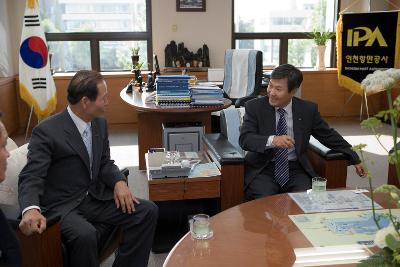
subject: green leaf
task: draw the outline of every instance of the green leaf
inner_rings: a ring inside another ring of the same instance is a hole
[[[383,116],[385,114],[381,111],[375,117],[371,117],[367,119],[362,121],[360,124],[362,128],[372,130],[376,130],[382,127],[382,123],[381,120],[378,119],[376,117]]]
[[[386,235],[385,239],[386,243],[390,249],[394,251],[398,249],[400,249],[400,241],[396,240],[395,237],[391,234],[387,234],[389,235]]]
[[[375,266],[379,267],[387,265],[385,263],[385,258],[383,255],[379,254],[374,254],[372,255],[366,259],[359,261],[361,262],[356,265],[359,267],[370,267]]]
[[[312,38],[317,45],[325,45],[327,41],[327,40],[335,38],[336,34],[335,32],[322,32],[315,30],[314,29],[312,33],[308,33],[307,35]]]
[[[365,260],[361,260],[357,265],[357,266],[362,267],[391,267],[395,267],[400,266],[400,265],[395,263],[394,260],[393,256],[394,252],[389,248],[385,247],[377,253],[372,255],[366,259]]]
[[[395,100],[393,102],[393,106],[397,109],[399,109],[400,107],[400,95],[398,96],[397,96]]]
[[[393,192],[399,194],[400,194],[400,190],[394,185],[393,185],[384,184],[374,189],[374,193],[378,192],[389,193]]]
[[[360,144],[352,146],[352,150],[357,152],[360,151],[361,151],[368,145],[364,144]]]
[[[388,159],[389,163],[393,164],[397,165],[395,164],[400,164],[400,151],[397,152],[397,158],[394,150],[393,152],[389,154]]]

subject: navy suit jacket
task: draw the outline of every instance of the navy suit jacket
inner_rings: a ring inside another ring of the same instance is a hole
[[[62,217],[81,203],[87,193],[100,200],[112,200],[115,182],[125,179],[118,168],[110,158],[110,151],[108,137],[107,124],[104,118],[98,118],[92,121],[92,144],[93,154],[92,171],[93,175],[91,180],[89,157],[85,145],[77,128],[66,109],[62,112],[54,115],[43,121],[33,129],[32,136],[28,148],[28,162],[19,175],[19,201],[21,210],[32,205],[40,206],[44,210],[51,209],[59,212]]]
[[[254,178],[267,166],[274,156],[274,149],[266,149],[268,137],[272,135],[276,135],[276,121],[275,108],[269,104],[268,97],[261,97],[247,102],[245,106],[246,111],[240,133],[239,144],[243,149],[248,151],[245,157],[245,187],[249,185]],[[329,126],[321,117],[316,104],[308,101],[293,97],[292,100],[293,125],[295,144],[295,150],[297,159],[307,174],[311,177],[317,176],[310,163],[306,155],[309,144],[310,135],[312,135],[324,145],[333,150],[344,153],[352,165],[360,162],[358,155],[351,150],[351,146],[342,136]]]

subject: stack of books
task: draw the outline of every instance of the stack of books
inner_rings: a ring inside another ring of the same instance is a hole
[[[210,83],[198,83],[200,84],[190,87],[190,91],[192,102],[191,100],[191,105],[196,106],[222,105],[223,105],[223,90],[221,89],[217,86]]]
[[[171,107],[175,106],[180,107],[190,107],[191,99],[189,89],[189,82],[190,76],[186,75],[159,75],[156,79],[156,101],[157,105]]]

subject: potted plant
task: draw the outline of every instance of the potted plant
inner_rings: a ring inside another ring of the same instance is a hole
[[[134,70],[134,67],[137,63],[138,65],[139,59],[139,55],[140,47],[132,47],[131,50],[131,56],[133,68]]]
[[[319,70],[325,70],[325,61],[324,59],[326,47],[326,42],[331,39],[335,38],[336,33],[334,32],[322,32],[315,30],[313,30],[313,32],[309,34],[308,34],[314,41],[318,48],[318,63],[316,67]]]
[[[396,186],[384,184],[375,189],[372,188],[371,175],[367,169],[367,175],[369,180],[373,217],[377,227],[379,229],[376,234],[374,242],[381,250],[361,262],[357,265],[361,267],[378,266],[400,266],[400,218],[394,215],[390,208],[386,214],[378,215],[376,213],[373,200],[375,192],[381,192],[386,193],[388,199],[388,203],[394,203],[398,209],[400,206],[400,191]],[[365,96],[376,92],[386,91],[388,101],[389,109],[381,111],[376,115],[365,120],[361,123],[361,127],[371,130],[376,137],[379,143],[383,146],[380,140],[381,135],[379,130],[382,126],[381,119],[390,120],[392,133],[393,149],[388,152],[388,163],[395,164],[397,178],[400,182],[400,152],[397,143],[398,132],[397,124],[400,119],[400,96],[393,100],[392,93],[393,88],[400,80],[400,69],[389,69],[384,71],[378,70],[368,76],[362,81],[361,86],[364,91]],[[365,144],[361,144],[353,147],[355,151],[359,152],[363,163],[367,168],[365,157],[363,151]],[[381,218],[389,218],[390,224],[386,227],[382,227]]]

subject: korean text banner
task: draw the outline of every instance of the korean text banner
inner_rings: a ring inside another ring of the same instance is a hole
[[[368,74],[372,73],[376,70],[382,70],[396,67],[396,62],[398,62],[399,38],[399,11],[390,12],[354,13],[341,15],[337,25],[337,39],[338,75],[339,85],[344,87],[358,94],[362,95],[362,90],[360,86],[361,82]]]

